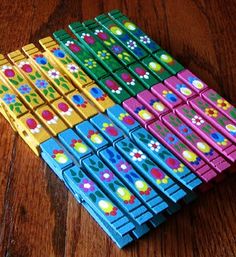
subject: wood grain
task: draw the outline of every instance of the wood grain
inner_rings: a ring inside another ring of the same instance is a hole
[[[185,207],[160,227],[123,250],[119,250],[87,213],[84,209],[80,207],[57,178],[31,151],[13,131],[4,119],[0,116],[0,157],[1,161],[0,170],[0,256],[9,257],[56,257],[60,256],[73,257],[113,257],[117,256],[132,257],[206,257],[210,256],[219,257],[236,257],[236,199],[235,195],[236,176],[232,175],[224,181],[217,185],[210,191],[200,196],[197,201]],[[235,45],[236,31],[236,4],[234,0],[223,1],[217,0],[212,1],[206,0],[143,0],[111,1],[105,0],[61,1],[57,0],[43,1],[16,0],[12,2],[7,0],[2,0],[0,10],[0,52],[4,54],[17,49],[28,43],[37,42],[40,38],[50,35],[55,31],[65,27],[72,22],[90,19],[100,14],[116,8],[122,11],[138,24],[155,40],[185,66],[189,68],[234,104],[236,103],[236,49]],[[232,172],[236,167],[231,167]]]

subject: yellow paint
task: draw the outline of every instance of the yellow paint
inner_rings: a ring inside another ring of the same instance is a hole
[[[68,100],[74,107],[84,119],[87,119],[97,114],[98,113],[96,108],[92,105],[91,104],[86,98],[77,91],[76,91],[66,96]],[[80,98],[79,100],[77,99]],[[81,99],[83,100],[80,100]]]
[[[53,134],[51,135],[55,136],[59,133],[67,129],[67,126],[57,114],[48,106],[44,105],[45,106],[42,106],[36,110],[36,113],[38,117],[44,125],[44,126],[48,128],[48,130]]]
[[[39,156],[40,154],[40,149],[39,145],[50,138],[50,135],[45,129],[42,125],[40,121],[31,114],[27,113],[18,119],[16,123],[17,130],[22,138],[29,146],[34,152],[35,154]],[[31,120],[31,124],[35,124],[37,126],[34,126],[30,127],[29,123]]]
[[[51,59],[60,67],[64,74],[64,75],[69,77],[78,88],[82,88],[93,82],[92,80],[73,60],[56,42],[52,37],[47,37],[40,40],[38,41],[47,52]],[[54,55],[55,50],[57,51],[61,51],[65,54],[58,57],[55,53]]]
[[[67,78],[60,72],[60,68],[54,63],[53,64],[46,55],[45,53],[40,52],[38,48],[33,44],[28,44],[30,45],[27,45],[22,48],[26,55],[30,57],[33,62],[41,71],[44,75],[54,86],[62,95],[65,95],[70,93],[75,90],[75,88]],[[37,61],[38,57],[44,58],[46,61],[46,63],[42,63],[40,65]]]
[[[64,121],[69,127],[73,127],[83,121],[83,118],[81,117],[80,116],[71,105],[62,98],[60,98],[52,103],[51,105],[55,112],[57,112]]]
[[[83,93],[92,101],[101,112],[103,112],[110,107],[111,107],[115,104],[114,103],[110,97],[95,84],[93,84],[83,89]],[[99,90],[101,97],[96,98],[94,94],[92,92],[93,89],[95,89]]]

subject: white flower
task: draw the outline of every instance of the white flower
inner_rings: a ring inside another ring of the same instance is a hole
[[[54,79],[58,79],[60,76],[60,75],[59,71],[58,71],[54,69],[50,70],[48,72],[49,77],[50,77]]]
[[[146,159],[146,157],[141,150],[133,149],[131,153],[130,151],[130,156],[132,156],[132,160],[134,161],[138,161],[140,162],[145,159]]]
[[[47,121],[47,122],[49,125],[54,124],[56,124],[58,120],[58,116],[55,115],[52,119]]]
[[[68,64],[67,67],[67,68],[71,73],[75,73],[78,72],[78,68],[79,69],[77,65],[72,64]]]
[[[3,72],[8,69],[11,69],[12,71],[12,67],[11,66],[3,65],[2,68],[1,68]]]
[[[146,36],[140,36],[140,41],[145,44],[150,44],[151,42],[150,38],[149,37],[145,35]]]
[[[157,141],[155,141],[151,140],[149,144],[148,142],[148,147],[153,151],[159,152],[158,151],[160,150],[161,146],[159,142]]]
[[[61,115],[66,116],[71,116],[71,115],[73,111],[72,107],[71,109],[70,107],[68,110],[64,112],[60,112]]]
[[[131,85],[134,86],[135,84],[135,79],[133,79],[129,82],[126,82],[127,85]]]
[[[64,44],[67,46],[71,46],[69,45],[74,44],[74,42],[72,41],[68,41]]]
[[[137,46],[136,42],[132,40],[129,40],[127,43],[128,48],[130,48],[132,50],[136,48]]]
[[[111,89],[112,93],[120,94],[122,90],[121,86],[120,88],[119,86],[117,90],[112,89],[112,91]]]
[[[192,121],[191,119],[192,123],[197,125],[198,126],[199,126],[204,123],[204,120],[199,116],[195,115],[192,119]]]
[[[36,128],[32,129],[30,129],[30,130],[32,134],[36,134],[40,133],[40,128],[42,127],[39,123]]]
[[[85,36],[88,36],[89,38],[90,34],[86,33],[82,33],[81,37],[83,40]]]
[[[21,61],[18,65],[19,68],[21,68],[25,65],[30,65],[29,62],[27,62]]]
[[[100,33],[103,33],[103,30],[98,30],[97,28],[94,32],[95,36],[96,35]]]

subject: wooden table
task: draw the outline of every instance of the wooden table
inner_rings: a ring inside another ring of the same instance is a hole
[[[43,162],[37,157],[33,153],[7,123],[4,118],[0,117],[0,249],[0,256],[9,257],[50,257],[55,256],[78,257],[111,257],[115,256],[136,257],[197,257],[201,256],[230,257],[236,256],[236,196],[235,192],[236,176],[232,175],[208,192],[201,195],[197,201],[185,207],[161,226],[144,237],[123,250],[119,250],[86,212],[67,191],[63,185]],[[184,65],[195,73],[234,104],[236,103],[236,50],[235,43],[236,35],[235,24],[236,5],[234,0],[223,1],[197,0],[193,1],[187,0],[174,0],[98,1],[89,0],[77,1],[42,1],[18,0],[12,1],[2,0],[0,7],[0,49],[3,54],[18,49],[28,43],[36,43],[40,38],[50,35],[55,31],[65,27],[72,22],[90,19],[100,14],[116,8],[121,10],[138,24],[165,49]]]

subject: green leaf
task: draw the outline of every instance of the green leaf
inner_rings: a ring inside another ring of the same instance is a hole
[[[104,166],[103,163],[99,161],[98,164],[98,166],[101,170]]]
[[[0,90],[0,94],[4,93],[2,92],[4,91]]]
[[[14,105],[12,104],[10,104],[9,107],[12,112],[14,109]]]
[[[147,172],[148,171],[148,167],[144,162],[142,165],[143,169]]]
[[[73,171],[75,170],[70,169],[70,172],[72,176],[76,176],[76,172]]]
[[[47,89],[43,89],[43,93],[46,97],[48,93],[48,90]]]
[[[7,91],[9,90],[8,87],[7,87],[3,85],[2,86],[2,90],[6,92]]]
[[[52,87],[48,87],[48,91],[52,93],[56,92],[55,91]]]
[[[18,82],[12,79],[9,79],[12,84],[16,85],[20,84]]]
[[[25,98],[27,101],[28,102],[30,103],[31,101],[31,99],[29,95],[26,95]]]
[[[73,177],[73,180],[78,183],[82,182],[81,181],[78,177]]]
[[[32,99],[33,101],[34,102],[37,104],[39,103],[37,99],[35,98]]]
[[[102,198],[104,196],[100,191],[96,191],[95,193],[97,196],[98,197]]]
[[[90,193],[89,196],[91,200],[95,203],[96,201],[96,196],[94,194]]]
[[[230,113],[229,113],[232,118],[236,119],[236,109],[235,108],[231,110]]]
[[[96,163],[94,160],[90,159],[89,160],[90,164],[95,165]]]
[[[79,168],[78,175],[80,178],[84,178],[82,177],[84,176],[81,170]]]
[[[58,79],[54,79],[55,83],[58,85],[60,85],[60,80]]]
[[[154,164],[151,160],[147,159],[146,158],[145,163],[150,165],[154,165]]]
[[[18,81],[22,82],[23,80],[23,78],[19,75],[17,75],[17,77]]]
[[[53,93],[51,93],[49,94],[50,98],[54,99],[55,97]]]
[[[30,74],[29,73],[29,78],[30,76],[31,80],[35,80],[36,78],[34,75]]]
[[[116,190],[113,184],[114,183],[110,183],[109,185],[108,183],[109,188],[114,192],[116,192]]]
[[[37,78],[41,78],[41,76],[37,70],[35,74]]]
[[[69,88],[67,84],[63,83],[62,82],[61,86],[66,89],[69,90]]]
[[[21,113],[21,109],[18,107],[16,107],[15,110],[17,113]]]

